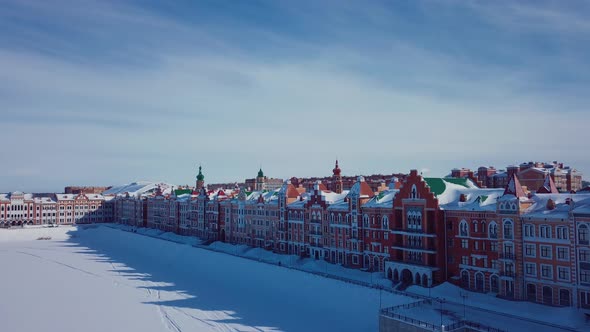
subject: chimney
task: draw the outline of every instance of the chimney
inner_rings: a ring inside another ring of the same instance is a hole
[[[465,194],[461,194],[459,198],[459,201],[462,202],[466,202],[467,199]]]

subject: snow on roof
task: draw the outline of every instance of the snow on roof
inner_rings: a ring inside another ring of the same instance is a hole
[[[56,203],[56,201],[49,197],[35,197],[34,199],[35,203],[40,204],[47,204]]]
[[[333,204],[341,202],[348,196],[349,192],[350,191],[344,190],[346,191],[342,191],[342,193],[338,193],[330,191],[320,191],[320,194],[324,197],[324,201],[329,204]]]
[[[381,192],[369,200],[363,207],[372,208],[392,208],[393,204],[393,201],[399,190],[395,189],[390,189]]]
[[[325,202],[329,204],[328,210],[335,211],[348,211],[349,207],[348,201],[345,199],[349,196],[349,192],[350,191],[346,190],[339,194],[334,192],[322,192],[322,196],[324,197]]]
[[[0,201],[8,201],[16,198],[12,196],[23,196],[23,199],[26,200],[32,200],[33,198],[33,194],[20,192],[21,191],[14,191],[16,192],[0,194]]]
[[[190,193],[185,193],[183,194],[182,194],[175,196],[175,200],[179,202],[183,202],[190,201],[192,196]]]
[[[247,192],[246,195],[246,203],[249,204],[257,204],[260,197],[264,200],[265,203],[278,203],[278,197],[280,189],[275,189],[277,190],[267,191],[268,190],[259,191]]]
[[[86,196],[88,199],[93,200],[104,200],[104,196],[99,194],[55,194],[57,200],[60,201],[70,200],[74,200],[79,196]]]
[[[562,194],[537,194],[532,196],[531,199],[534,203],[526,210],[524,212],[522,216],[526,218],[567,219],[571,209],[576,210],[580,213],[588,208],[590,204],[590,194],[574,194],[564,193]],[[550,199],[555,203],[552,209],[548,208],[548,202]],[[572,202],[569,205],[566,201]],[[581,210],[577,210],[578,207]]]
[[[590,214],[590,194],[586,194],[584,195],[589,198],[587,198],[575,201],[575,203],[574,208],[572,212],[575,214]],[[580,195],[582,194],[578,194],[576,195]]]
[[[128,192],[130,196],[140,196],[146,194],[150,194],[156,191],[157,187],[160,186],[164,195],[170,194],[172,189],[173,185],[166,183],[160,182],[142,181],[139,181],[119,186],[115,186],[101,193],[106,196],[111,195],[119,196],[120,195],[124,195]]]
[[[423,179],[429,187],[431,192],[437,197],[445,192],[447,188],[460,188],[458,187],[467,188],[477,188],[477,185],[473,183],[473,181],[467,178],[429,178],[427,177]]]
[[[445,203],[440,204],[441,209],[445,210],[464,211],[496,211],[496,204],[498,200],[504,194],[504,189],[498,188],[456,188],[451,190],[450,190],[444,194]],[[464,201],[461,201],[461,195],[464,195]]]
[[[463,193],[459,191],[470,188],[480,189],[473,183],[473,181],[467,178],[424,178],[424,180],[430,189],[430,190],[438,199],[440,205],[444,205],[459,199],[460,193]]]
[[[309,199],[310,195],[310,193],[303,193],[300,197],[300,199],[298,199],[295,201],[289,204],[288,203],[288,208],[293,208],[302,209]]]

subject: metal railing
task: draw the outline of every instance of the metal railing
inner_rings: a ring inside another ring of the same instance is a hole
[[[434,331],[452,331],[463,327],[467,327],[484,332],[506,332],[500,329],[467,320],[460,320],[451,324],[444,324],[440,325],[434,324],[394,312],[399,309],[408,309],[420,306],[431,302],[428,300],[423,300],[402,305],[381,309],[379,313],[383,316],[414,325],[426,329]]]

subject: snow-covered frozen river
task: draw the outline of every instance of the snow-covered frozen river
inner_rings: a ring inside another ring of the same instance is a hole
[[[3,331],[143,331],[325,331],[377,331],[378,325],[379,291],[288,269],[147,237],[101,226],[86,228],[71,227],[0,230],[0,323]],[[384,293],[382,300],[384,306],[413,302],[411,298]],[[51,237],[51,240],[37,240],[41,237]]]

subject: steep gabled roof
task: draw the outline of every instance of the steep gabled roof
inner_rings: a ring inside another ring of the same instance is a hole
[[[553,180],[549,174],[546,174],[543,186],[538,189],[536,193],[555,193],[553,194],[559,193],[557,189]]]
[[[518,178],[514,173],[505,189],[504,194],[505,195],[512,195],[518,198],[525,197],[527,196],[522,187]]]
[[[369,197],[369,198],[374,196],[374,193],[370,186],[365,181],[364,177],[360,176],[359,177],[356,183],[351,187],[350,192],[351,195],[356,195],[359,197]]]

